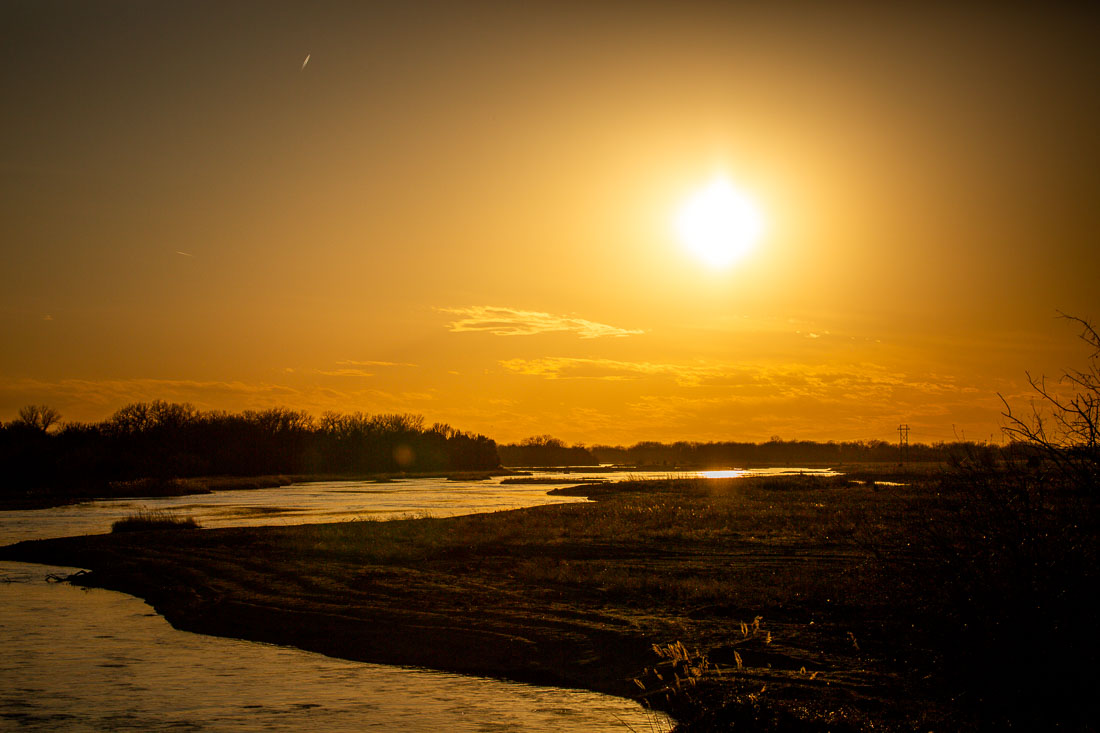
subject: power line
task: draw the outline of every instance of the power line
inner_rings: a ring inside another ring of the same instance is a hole
[[[897,429],[899,433],[899,461],[902,463],[907,463],[909,458],[909,435],[910,427],[906,424],[901,424]]]

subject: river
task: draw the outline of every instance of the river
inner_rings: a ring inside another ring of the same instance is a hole
[[[0,570],[0,723],[26,731],[91,730],[284,731],[321,729],[327,731],[397,730],[408,731],[667,731],[671,722],[623,699],[595,693],[529,685],[415,669],[349,662],[291,648],[199,635],[176,630],[139,599],[120,593],[47,582],[48,574],[70,574],[76,569],[3,562]],[[547,496],[547,484],[504,484],[499,479],[459,482],[442,479],[411,479],[388,483],[353,481],[307,483],[276,488],[180,497],[99,501],[40,510],[0,512],[0,545],[28,539],[106,532],[113,521],[139,510],[162,509],[194,518],[206,527],[338,521],[416,516],[448,516],[583,499]],[[594,476],[576,472],[561,476],[560,486]],[[596,474],[603,478],[624,478],[628,474]]]

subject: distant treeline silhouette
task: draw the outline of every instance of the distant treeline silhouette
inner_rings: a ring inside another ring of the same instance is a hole
[[[968,442],[910,444],[903,450],[898,444],[880,440],[841,442],[787,441],[775,438],[763,443],[733,442],[640,442],[628,447],[603,445],[583,446],[566,446],[561,440],[545,435],[526,439],[517,444],[499,445],[498,450],[503,465],[518,467],[547,466],[582,466],[608,464],[629,466],[714,468],[750,465],[772,465],[872,463],[911,461],[916,462],[944,462],[959,454],[990,453],[994,459],[1020,457],[1020,446],[998,446]]]
[[[1000,458],[1002,447],[966,442],[924,444],[914,443],[902,448],[898,444],[880,440],[850,441],[841,442],[787,441],[774,437],[763,443],[735,442],[677,442],[669,444],[654,442],[641,442],[629,447],[598,445],[588,448],[602,463],[626,464],[633,465],[720,467],[750,464],[759,465],[832,464],[872,462],[931,461],[946,461],[963,450],[971,451],[978,449],[995,452]]]
[[[100,423],[61,423],[58,411],[34,404],[20,410],[19,419],[0,425],[0,486],[19,489],[90,486],[106,482],[210,476],[257,476],[277,474],[345,474],[485,470],[503,465],[516,467],[621,465],[674,468],[916,461],[946,461],[961,451],[985,450],[993,459],[1020,457],[1018,449],[962,442],[908,445],[904,455],[897,444],[879,440],[844,442],[783,441],[775,437],[764,443],[732,442],[640,442],[628,447],[569,445],[549,435],[534,436],[515,444],[498,445],[491,439],[438,423],[426,428],[423,416],[410,414],[342,414],[330,412],[317,419],[307,413],[283,408],[241,412],[199,411],[193,405],[158,401],[132,403]]]
[[[529,437],[517,444],[506,444],[498,446],[498,454],[503,465],[515,467],[558,466],[597,466],[601,461],[582,445],[568,447],[563,441],[548,435]]]
[[[46,406],[23,407],[18,419],[0,426],[0,486],[20,488],[79,486],[105,482],[152,478],[179,478],[216,475],[255,476],[274,474],[375,473],[493,469],[500,465],[495,441],[438,423],[426,428],[423,416],[408,414],[341,414],[329,412],[317,419],[307,413],[283,408],[238,413],[198,411],[193,405],[155,401],[130,404],[100,423],[66,423],[55,429],[61,415]]]

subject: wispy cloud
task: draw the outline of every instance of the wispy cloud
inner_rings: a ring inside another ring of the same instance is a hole
[[[483,332],[503,336],[523,336],[559,332],[572,332],[584,339],[607,337],[623,337],[645,333],[638,329],[628,329],[574,317],[535,311],[527,311],[504,307],[488,306],[473,306],[464,308],[444,308],[438,310],[460,317],[447,325],[451,332]]]
[[[341,368],[332,370],[317,370],[317,373],[325,376],[348,377],[369,377],[374,376],[374,372],[369,372],[361,369],[347,368]]]
[[[510,371],[527,375],[555,379],[619,381],[658,377],[666,378],[683,387],[710,386],[756,386],[764,379],[765,372],[774,369],[757,367],[751,365],[695,362],[691,363],[634,362],[597,358],[557,357],[545,357],[533,359],[513,359],[502,361],[501,365]]]
[[[116,409],[128,403],[160,399],[172,402],[189,402],[202,409],[264,409],[275,405],[303,409],[319,414],[327,410],[341,411],[360,410],[383,412],[417,410],[420,406],[438,399],[432,392],[407,390],[394,392],[367,388],[338,388],[312,383],[293,385],[264,382],[179,380],[141,378],[92,380],[86,379],[43,380],[30,378],[0,379],[0,420],[5,414],[13,416],[18,408],[29,403],[44,403],[59,408],[66,420],[97,420],[106,418]]]
[[[300,395],[300,390],[290,386],[259,382],[178,380],[138,378],[134,379],[63,379],[54,381],[23,378],[7,380],[0,389],[0,401],[7,403],[32,396],[39,401],[59,401],[63,403],[81,403],[98,406],[120,406],[127,402],[160,399],[171,401],[198,401],[213,406],[224,400],[236,403],[244,402],[251,406],[254,402],[266,404],[279,404],[293,400]]]
[[[370,377],[375,376],[375,371],[369,371],[362,367],[377,367],[381,368],[404,367],[415,367],[417,364],[374,360],[339,360],[335,362],[338,368],[329,370],[321,369],[312,370],[314,373],[326,376],[345,377]]]
[[[629,362],[606,359],[576,358],[569,357],[548,357],[535,359],[513,359],[502,361],[501,365],[510,371],[531,376],[538,376],[550,379],[590,379],[610,381],[617,381],[640,378],[646,376],[666,374],[675,375],[679,367],[675,365],[643,362]]]
[[[678,363],[634,362],[600,359],[561,357],[502,360],[501,365],[510,372],[554,380],[591,380],[618,381],[654,378],[673,382],[678,387],[702,388],[708,391],[719,390],[722,395],[736,394],[738,400],[808,398],[828,402],[893,400],[903,393],[943,399],[945,395],[976,391],[973,387],[958,384],[953,376],[932,374],[917,378],[868,362],[841,365],[827,365],[731,363]]]
[[[417,366],[416,364],[403,362],[378,361],[370,360],[365,361],[361,360],[340,360],[335,363],[340,366],[351,367],[365,366],[388,367],[413,367]]]

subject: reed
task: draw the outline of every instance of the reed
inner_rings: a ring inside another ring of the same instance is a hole
[[[199,529],[200,525],[191,516],[181,517],[165,510],[143,510],[114,522],[111,529],[112,533],[158,530],[189,529]]]

